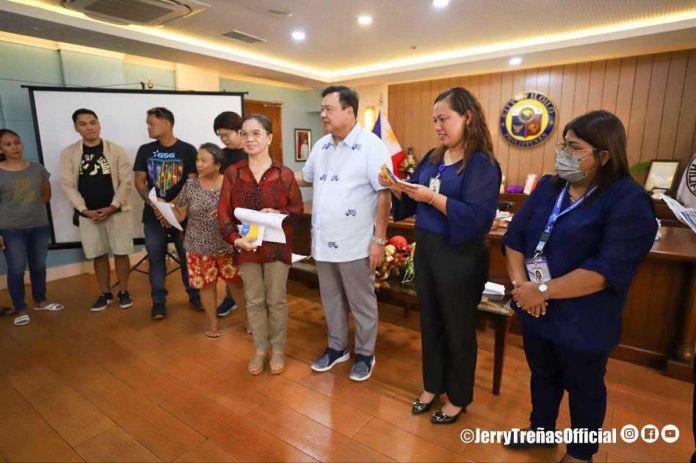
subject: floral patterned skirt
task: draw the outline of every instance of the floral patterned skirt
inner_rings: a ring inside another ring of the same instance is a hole
[[[238,267],[234,266],[232,254],[223,254],[214,256],[202,255],[191,253],[187,253],[187,263],[189,278],[189,285],[196,290],[215,282],[219,278],[227,282],[239,283],[242,282]]]

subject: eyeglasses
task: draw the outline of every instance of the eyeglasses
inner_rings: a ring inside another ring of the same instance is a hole
[[[562,151],[567,153],[572,157],[576,152],[580,152],[590,150],[595,154],[599,153],[601,150],[597,148],[591,147],[593,148],[575,148],[566,142],[560,142],[555,145],[555,150],[558,155]]]
[[[239,134],[242,139],[252,138],[257,139],[261,138],[264,134],[270,133],[264,130],[253,130],[251,131],[240,131]]]

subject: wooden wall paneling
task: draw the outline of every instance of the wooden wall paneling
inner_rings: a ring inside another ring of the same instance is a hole
[[[509,176],[514,183],[519,185],[523,185],[525,180],[524,175],[520,170],[521,149],[511,145],[508,158],[508,166]],[[525,91],[525,70],[515,71],[513,75],[513,86],[512,93],[504,100],[506,101],[513,97]]]
[[[518,176],[520,184],[523,184],[527,175],[531,172],[532,160],[539,150],[538,144],[537,146],[530,148],[519,149],[519,153]],[[521,92],[525,92],[537,90],[537,85],[538,69],[529,69],[525,71],[524,84]]]
[[[634,90],[637,59],[636,57],[630,57],[621,59],[619,82],[619,87],[617,91],[616,114],[618,118],[622,121],[628,134],[629,125],[631,113],[631,103]]]
[[[400,85],[390,85],[387,92],[388,96],[388,112],[387,116],[396,136],[400,143],[404,143],[403,135],[401,132],[402,123],[401,125],[399,106],[400,107],[404,99],[400,95],[404,87]]]
[[[438,145],[438,141],[437,136],[434,129],[434,125],[432,121],[432,111],[434,103],[436,97],[441,93],[440,88],[438,81],[431,81],[429,103],[428,110],[429,134],[429,140],[428,147],[435,147]],[[417,153],[418,157],[419,156],[425,153]]]
[[[424,152],[430,147],[429,136],[432,130],[430,108],[430,90],[431,84],[428,80],[421,83],[420,94],[420,101],[418,111],[420,115],[419,122],[420,143],[419,147],[414,147],[414,151]]]
[[[619,82],[621,63],[620,59],[607,60],[606,64],[603,84],[602,89],[602,94],[600,108],[615,113],[616,111],[616,106]]]
[[[633,95],[631,102],[631,113],[627,129],[628,140],[627,143],[627,153],[629,166],[641,161],[641,151],[644,127],[646,117],[649,92],[652,70],[653,55],[640,56],[637,61],[636,72]]]
[[[400,142],[403,142],[403,134],[400,133],[402,125],[401,120],[401,112],[399,110],[403,102],[403,99],[401,94],[403,90],[403,86],[397,85],[388,86],[388,110],[387,117],[396,135]]]
[[[574,117],[591,110],[605,109],[614,113],[621,119],[627,131],[629,164],[656,158],[687,160],[696,149],[696,49],[690,50],[532,69],[473,76],[463,76],[389,86],[390,120],[399,140],[405,148],[412,145],[418,157],[438,143],[431,124],[432,101],[441,92],[450,87],[464,86],[478,97],[486,114],[495,153],[503,169],[507,184],[522,184],[528,173],[553,173],[555,161],[554,145],[561,137],[562,128]],[[502,136],[499,122],[500,112],[509,99],[522,91],[537,90],[547,94],[558,108],[556,131],[548,141],[532,149],[521,150],[508,144]]]
[[[467,87],[478,99],[480,95],[480,81],[481,79],[479,75],[472,75],[474,76],[469,76],[467,80]]]
[[[694,143],[696,124],[696,49],[692,49],[689,54],[689,59],[687,67],[687,72],[686,83],[683,94],[675,145],[675,159],[689,159],[692,154],[696,151],[696,143]]]
[[[585,113],[588,111],[588,100],[590,80],[590,72],[592,63],[587,62],[585,63],[579,63],[577,67],[575,90],[575,94],[573,104],[573,110],[572,117],[576,117]]]
[[[414,146],[417,142],[414,135],[414,130],[416,126],[416,119],[414,103],[415,97],[415,90],[414,92],[415,83],[410,83],[407,88],[407,94],[405,100],[405,106],[404,110],[406,122],[405,126],[406,130],[405,139],[407,143],[407,146]]]
[[[500,157],[501,167],[507,178],[507,184],[517,184],[516,181],[517,180],[511,172],[511,156],[512,146],[503,138],[500,126],[501,122],[499,120],[498,125],[497,136],[499,139]],[[500,118],[500,113],[504,107],[513,95],[513,86],[514,74],[510,72],[511,73],[503,73],[502,78],[500,94],[500,103],[496,113],[497,117]]]
[[[424,152],[428,149],[428,145],[426,135],[428,128],[428,113],[424,107],[424,101],[427,100],[430,95],[430,85],[427,85],[427,82],[419,82],[416,90],[418,95],[416,103],[417,113],[415,134],[418,138],[418,143],[414,145],[414,149]],[[424,95],[427,90],[428,95]]]
[[[573,117],[573,102],[575,94],[575,86],[577,66],[576,64],[563,65],[563,78],[561,93],[561,97],[557,107],[559,112],[558,125],[559,130],[557,138],[560,142],[562,139],[562,131],[565,126]]]
[[[422,81],[414,84],[414,94],[415,98],[413,110],[414,114],[414,148],[421,151],[425,149],[426,142],[425,141],[425,111],[423,111],[423,90],[427,83],[427,82]]]
[[[663,113],[663,108],[665,100],[666,88],[671,56],[667,53],[663,53],[655,56],[652,69],[648,98],[647,111],[643,133],[643,138],[641,146],[641,161],[656,159],[671,159],[671,153],[666,155],[657,151],[660,130],[662,125]]]
[[[556,126],[547,140],[543,145],[543,159],[542,170],[538,173],[541,175],[555,173],[555,165],[556,153],[554,147],[557,142],[561,140],[563,127],[560,123],[560,118],[557,113],[556,122]],[[548,96],[551,100],[558,110],[562,98],[563,78],[563,66],[555,66],[550,69],[549,74],[550,79],[549,84]]]
[[[668,159],[675,159],[675,144],[680,111],[681,110],[688,59],[688,51],[679,51],[671,54],[664,103],[661,128],[657,147],[657,151],[661,158]]]
[[[493,143],[493,136],[492,131],[496,127],[492,124],[494,120],[489,112],[490,93],[491,91],[490,84],[491,86],[491,74],[485,74],[480,77],[479,84],[479,90],[478,97],[483,113],[484,113],[485,121],[491,133],[491,143]],[[493,152],[495,153],[495,148]]]
[[[531,163],[528,172],[533,173],[537,173],[540,177],[544,170],[545,153],[547,145],[553,144],[553,134],[550,139],[549,137],[533,149],[531,153]],[[537,75],[536,90],[549,97],[550,75],[550,68],[539,68]]]
[[[587,106],[587,111],[602,109],[602,100],[606,69],[606,59],[601,61],[596,61],[591,63],[589,85],[588,91]]]
[[[501,97],[501,93],[503,74],[501,73],[490,74],[490,87],[487,116],[487,120],[493,143],[494,153],[499,162],[501,162],[503,146],[504,141],[501,139],[499,122],[500,112],[502,108]],[[503,175],[507,176],[505,169],[503,169]]]

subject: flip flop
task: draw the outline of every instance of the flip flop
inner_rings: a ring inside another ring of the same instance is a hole
[[[24,314],[17,316],[14,320],[14,325],[17,326],[24,326],[29,324],[31,320],[28,314]]]
[[[221,332],[218,330],[208,329],[206,332],[206,336],[209,338],[216,338],[221,336]]]
[[[34,310],[37,311],[48,311],[55,312],[60,311],[64,309],[64,305],[59,303],[50,303],[42,307],[35,307]]]

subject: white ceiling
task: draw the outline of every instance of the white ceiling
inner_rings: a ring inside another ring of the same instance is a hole
[[[317,87],[329,81],[347,81],[354,84],[399,81],[448,75],[499,70],[506,67],[509,56],[520,55],[524,58],[523,66],[543,65],[696,46],[696,2],[688,0],[452,0],[446,9],[436,10],[429,0],[204,0],[211,8],[158,28],[125,28],[65,14],[59,0],[0,0],[0,30],[209,67],[231,72]],[[261,43],[244,44],[225,38],[221,34],[236,29],[267,40]],[[300,28],[308,34],[305,42],[293,42],[290,32]],[[374,23],[367,27],[358,25],[356,19],[359,14],[371,14]],[[292,16],[283,18],[268,14],[269,8],[292,11]]]

